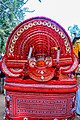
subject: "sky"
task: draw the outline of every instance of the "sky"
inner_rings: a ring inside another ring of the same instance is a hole
[[[39,2],[38,0],[29,0],[26,5],[27,8],[28,6],[29,10],[36,10],[32,13],[28,13],[27,11],[25,18],[25,19],[37,16],[42,16],[47,17],[57,22],[58,23],[69,33],[68,28],[70,26],[74,26],[74,24],[78,25],[80,29],[80,13],[79,15],[80,9],[80,0],[40,0],[43,2]]]

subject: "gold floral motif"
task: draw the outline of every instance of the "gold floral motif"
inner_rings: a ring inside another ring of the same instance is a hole
[[[59,32],[59,28],[56,27],[55,31],[58,32]]]
[[[28,29],[28,25],[25,25],[24,28],[26,31]]]
[[[24,28],[21,28],[20,31],[21,34],[24,30]]]
[[[37,24],[40,25],[42,24],[41,21],[38,21]]]
[[[63,32],[61,31],[58,32],[61,37],[61,38],[65,38],[65,36]]]
[[[19,31],[17,31],[17,35],[20,36],[21,34],[21,32]]]
[[[10,52],[11,54],[14,50],[14,48],[10,48]]]
[[[14,39],[12,39],[12,44],[15,44],[16,40]]]
[[[11,48],[14,48],[14,44],[11,44]]]
[[[65,39],[64,43],[66,48],[66,51],[70,53],[70,49],[68,41]]]
[[[28,24],[28,28],[32,27],[33,25],[34,24],[30,23]]]
[[[66,51],[70,53],[70,47],[66,47]]]
[[[55,30],[56,30],[56,25],[52,24],[51,28]]]
[[[39,22],[33,22],[33,26],[36,26],[38,23]]]
[[[14,35],[14,40],[17,40],[18,38],[18,36],[16,35]]]
[[[48,23],[44,21],[43,24],[45,26],[47,26]]]
[[[65,34],[63,33],[64,32],[59,29],[59,27],[58,29],[56,25],[51,23],[51,22],[39,20],[40,21],[36,21],[31,23],[26,24],[23,28],[20,28],[20,31],[19,29],[15,35],[14,34],[14,39],[12,39],[12,43],[10,48],[10,52],[11,54],[14,50],[14,45],[18,39],[18,35],[19,36],[25,31],[23,30],[27,30],[27,29],[37,25],[49,26],[47,27],[54,29],[61,37],[62,38],[64,39],[64,44],[66,48],[66,51],[69,52],[70,52],[70,49],[69,44],[67,40],[66,38],[65,40]]]
[[[64,41],[66,47],[70,46],[68,45],[70,44],[66,41],[68,40]]]
[[[51,23],[49,22],[47,22],[47,26],[50,27],[51,27]],[[43,25],[44,25],[44,24],[43,23]]]

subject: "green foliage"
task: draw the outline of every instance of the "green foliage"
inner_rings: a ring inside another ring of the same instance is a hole
[[[5,50],[5,47],[6,41],[10,33],[14,28],[14,27],[22,21],[24,20],[25,14],[27,12],[34,12],[34,10],[32,11],[30,11],[28,7],[24,7],[24,5],[29,1],[27,0],[0,0],[0,52],[2,53],[3,52],[4,54]],[[41,0],[37,0],[40,2],[41,2]]]
[[[24,14],[26,11],[26,7],[25,9],[23,8],[22,8],[24,4],[25,4],[23,0],[0,0],[0,52],[4,52],[5,50],[5,45],[7,38],[8,37],[10,33],[16,25],[24,19]]]

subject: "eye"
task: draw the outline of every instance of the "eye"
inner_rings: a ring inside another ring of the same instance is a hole
[[[47,66],[50,67],[52,66],[52,58],[50,57],[46,57],[45,61]]]
[[[31,61],[29,65],[31,66],[29,67],[33,67],[37,64],[33,61],[32,62]]]
[[[49,62],[47,59],[46,64],[49,65],[50,61]]]
[[[36,64],[36,59],[35,58],[31,58],[29,61],[29,65],[30,67],[34,67]]]

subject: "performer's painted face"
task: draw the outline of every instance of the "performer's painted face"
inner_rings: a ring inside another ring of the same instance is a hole
[[[45,63],[44,58],[39,58],[37,61],[37,66],[42,67],[40,66],[45,66]]]

